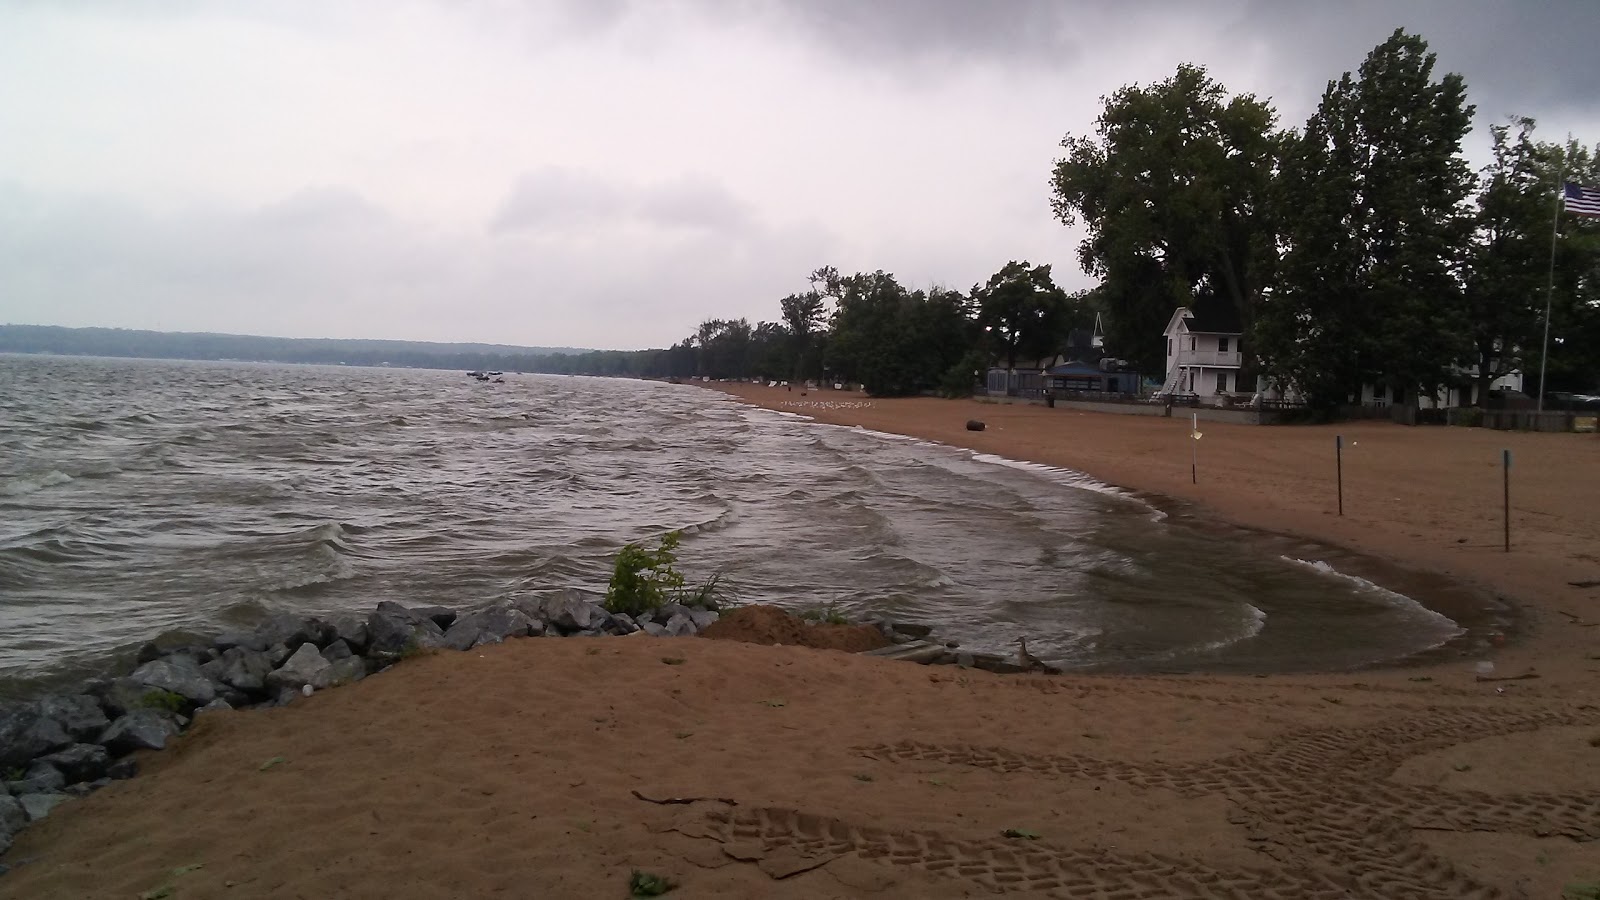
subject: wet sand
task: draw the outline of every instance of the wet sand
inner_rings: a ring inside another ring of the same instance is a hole
[[[691,639],[522,640],[469,653],[421,656],[375,678],[268,711],[213,714],[169,751],[145,757],[145,774],[64,806],[17,839],[0,897],[133,897],[171,887],[170,897],[627,897],[629,872],[639,868],[680,882],[672,897],[1047,897],[1557,897],[1569,882],[1600,879],[1600,664],[1598,590],[1566,584],[1600,577],[1600,438],[1377,425],[1273,429],[1202,423],[1200,484],[1190,485],[1187,423],[961,401],[899,400],[846,409],[789,406],[799,394],[740,386],[739,395],[771,407],[1080,470],[1112,483],[1175,499],[1189,515],[1331,543],[1382,560],[1393,578],[1451,579],[1519,606],[1522,624],[1494,654],[1498,677],[1534,672],[1538,679],[1480,682],[1467,660],[1324,676],[1220,677],[1011,676],[889,662],[832,651]],[[1513,553],[1499,550],[1500,448],[1513,449]],[[1333,515],[1333,434],[1346,435],[1346,517]],[[970,417],[989,424],[981,434],[963,430]]]

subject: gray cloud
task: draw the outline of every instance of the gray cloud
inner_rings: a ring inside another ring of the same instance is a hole
[[[641,224],[664,228],[694,228],[730,232],[751,226],[751,210],[721,184],[704,176],[681,178],[659,184],[639,185],[605,178],[590,172],[551,167],[521,176],[489,225],[494,233],[521,231],[555,231],[568,228],[589,228],[625,224]]]

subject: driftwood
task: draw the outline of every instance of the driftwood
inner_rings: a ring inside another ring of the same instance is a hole
[[[650,797],[636,790],[630,792],[638,799],[661,805],[692,804],[698,802],[717,802],[732,805],[737,805],[736,801],[730,798],[710,797]]]
[[[1586,622],[1579,615],[1563,610],[1555,610],[1559,613],[1567,617],[1571,620],[1570,624],[1573,624],[1579,627],[1594,627],[1600,624],[1600,622]]]
[[[1537,679],[1541,676],[1536,673],[1529,672],[1518,675],[1508,676],[1476,676],[1476,681],[1481,682],[1498,682]]]

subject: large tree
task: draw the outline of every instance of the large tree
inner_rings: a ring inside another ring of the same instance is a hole
[[[1473,112],[1459,74],[1433,79],[1435,59],[1422,38],[1399,30],[1370,53],[1357,73],[1329,83],[1319,107],[1285,153],[1278,194],[1283,254],[1277,286],[1265,299],[1252,332],[1257,353],[1277,380],[1292,382],[1315,406],[1337,405],[1364,380],[1374,377],[1397,389],[1433,392],[1446,383],[1467,339],[1459,264],[1473,223],[1465,205],[1475,178],[1459,151]]]
[[[1011,261],[982,285],[975,285],[971,292],[978,322],[1009,369],[1014,369],[1019,359],[1044,357],[1057,349],[1065,331],[1068,310],[1066,294],[1052,281],[1050,264],[1034,266],[1025,261]]]
[[[1148,372],[1162,371],[1161,331],[1174,310],[1211,294],[1231,304],[1248,324],[1263,287],[1272,276],[1274,224],[1265,203],[1280,143],[1273,108],[1251,95],[1232,96],[1201,67],[1184,64],[1169,79],[1148,87],[1125,86],[1106,99],[1092,135],[1067,136],[1062,143],[1067,155],[1054,165],[1051,204],[1058,218],[1069,226],[1081,220],[1089,233],[1078,249],[1081,266],[1102,280],[1100,297],[1105,307],[1108,348]]]

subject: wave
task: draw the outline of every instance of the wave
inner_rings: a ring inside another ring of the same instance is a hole
[[[68,483],[74,480],[72,476],[62,471],[54,469],[40,474],[12,476],[0,476],[0,497],[22,497],[52,487]]]
[[[1191,647],[1186,651],[1205,653],[1225,649],[1256,637],[1264,630],[1268,617],[1264,611],[1249,603],[1245,603],[1246,617],[1239,632]]]
[[[1452,619],[1427,607],[1410,597],[1388,589],[1364,578],[1339,571],[1327,562],[1307,560],[1281,555],[1281,559],[1293,565],[1307,569],[1322,576],[1343,582],[1363,593],[1377,598],[1395,610],[1410,618],[1447,629],[1450,635],[1423,649],[1434,649],[1467,632]]]

